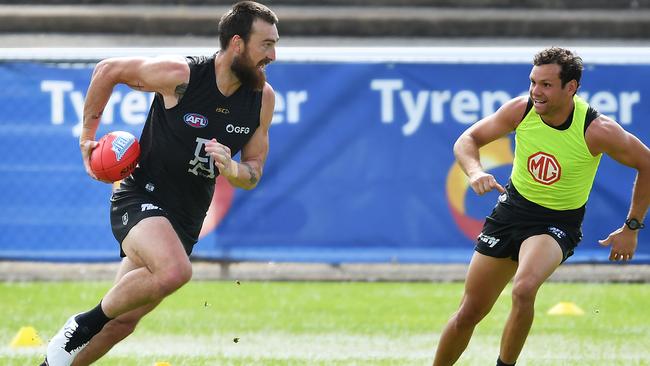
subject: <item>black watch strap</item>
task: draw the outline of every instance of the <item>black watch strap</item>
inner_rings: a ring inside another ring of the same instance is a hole
[[[625,221],[626,226],[631,230],[636,230],[643,229],[645,226],[646,225],[638,220],[639,219],[634,218],[630,218]]]

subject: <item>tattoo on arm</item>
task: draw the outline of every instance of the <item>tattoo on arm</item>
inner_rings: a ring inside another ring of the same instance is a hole
[[[176,86],[175,90],[175,94],[177,98],[177,101],[180,102],[184,95],[187,89],[188,85],[188,83],[183,83]]]
[[[242,165],[246,166],[248,170],[250,176],[249,183],[252,184],[256,184],[258,180],[258,178],[253,168],[250,164],[246,163],[242,163]]]
[[[144,85],[143,84],[138,82],[137,84],[127,84],[131,89],[142,91],[144,87]]]

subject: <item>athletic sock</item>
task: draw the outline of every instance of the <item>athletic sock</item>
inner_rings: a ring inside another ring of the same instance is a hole
[[[89,342],[92,337],[101,331],[105,324],[109,322],[112,318],[107,317],[101,307],[101,300],[100,303],[94,308],[84,313],[79,314],[75,316],[75,320],[78,326],[71,336],[69,341],[66,345],[65,349],[69,352]]]
[[[515,363],[517,362],[510,364],[506,363],[501,360],[499,356],[499,358],[497,360],[496,366],[515,366]]]
[[[99,333],[106,323],[111,320],[104,312],[101,306],[101,300],[100,303],[94,308],[84,313],[78,314],[75,318],[75,320],[80,327],[83,326],[87,327],[93,336],[98,333]]]

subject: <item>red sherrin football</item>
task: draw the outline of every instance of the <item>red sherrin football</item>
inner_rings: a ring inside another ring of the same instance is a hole
[[[113,182],[121,180],[130,175],[135,168],[139,160],[140,152],[140,147],[136,138],[128,132],[122,131],[115,131],[105,135],[98,141],[99,145],[91,152],[90,163],[92,172],[101,180]]]

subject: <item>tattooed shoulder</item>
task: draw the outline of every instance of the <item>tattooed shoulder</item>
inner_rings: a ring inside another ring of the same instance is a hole
[[[177,101],[180,102],[184,95],[187,89],[188,85],[188,83],[182,83],[178,85],[177,85],[175,89],[175,94],[177,98]]]

